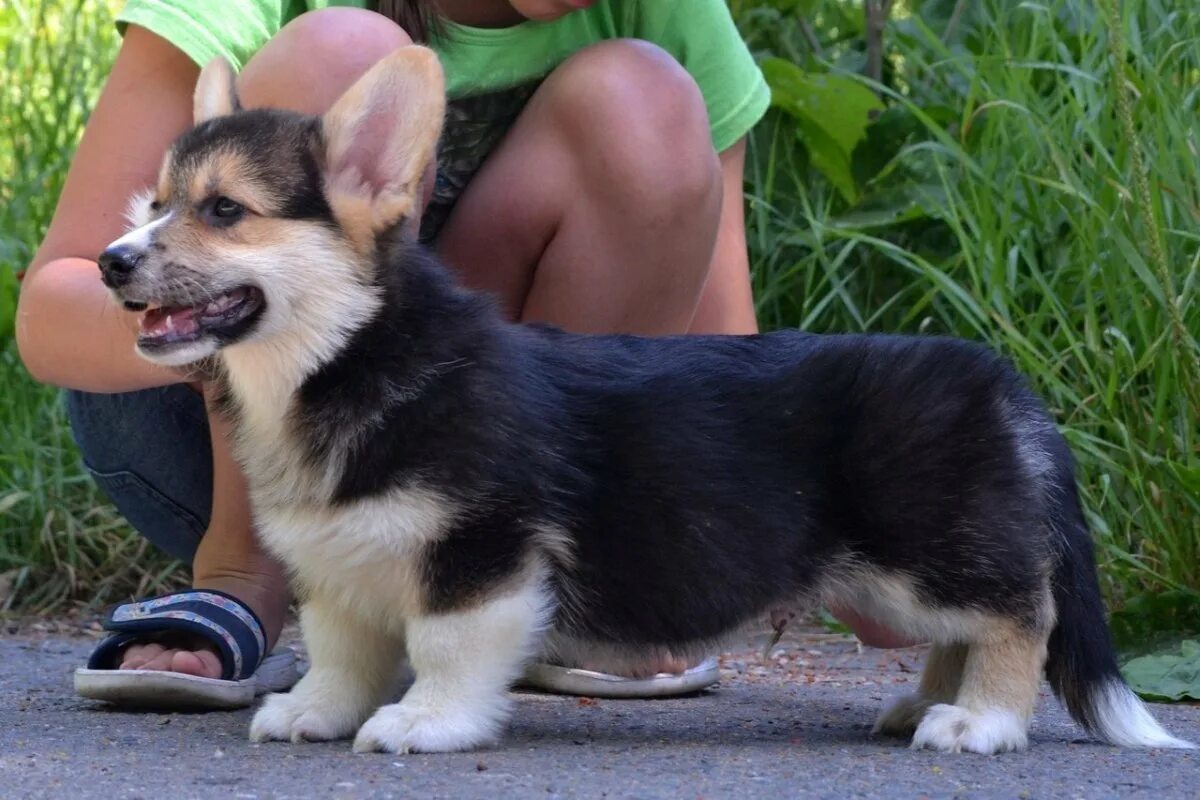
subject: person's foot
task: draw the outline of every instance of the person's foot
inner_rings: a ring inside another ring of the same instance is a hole
[[[675,656],[665,651],[660,655],[649,659],[645,662],[640,664],[625,664],[618,667],[607,665],[599,661],[585,660],[578,664],[579,668],[592,671],[629,678],[640,679],[652,677],[659,674],[681,675],[689,669],[700,664],[699,660],[694,662]]]
[[[190,640],[184,639],[168,644],[153,642],[130,645],[123,653],[119,669],[161,670],[211,678],[221,678],[222,666],[216,647],[201,638]],[[263,574],[254,577],[242,576],[234,577],[226,576],[197,580],[194,589],[214,589],[228,593],[250,607],[263,623],[268,653],[279,637],[289,601],[289,596],[282,575]]]
[[[229,447],[229,423],[218,414],[209,413],[213,450],[213,505],[208,527],[193,557],[193,588],[222,591],[236,598],[254,612],[263,626],[268,652],[273,648],[279,636],[290,600],[285,574],[281,565],[267,554],[254,534],[247,485]],[[165,643],[148,642],[130,645],[123,653],[119,669],[165,670],[203,677],[220,678],[222,666],[215,646],[198,637],[192,640],[175,639]],[[196,384],[192,387],[203,393],[208,404],[213,401],[208,385]]]
[[[196,642],[184,641],[180,647],[169,647],[158,643],[132,644],[124,652],[119,669],[124,670],[136,669],[169,671],[209,678],[219,678],[223,670],[216,648]]]
[[[841,622],[851,629],[858,639],[865,645],[876,648],[887,649],[896,649],[910,647],[922,643],[921,640],[913,639],[886,627],[874,620],[863,617],[852,608],[836,606],[829,609],[832,614]]]
[[[679,675],[699,664],[700,660],[692,661],[674,656],[665,650],[647,659],[643,664],[614,666],[606,665],[600,660],[585,660],[576,666],[589,670],[631,678],[647,678],[661,673]],[[850,628],[863,644],[874,648],[889,649],[910,647],[920,642],[904,636],[871,619],[865,618],[849,607],[835,607],[830,610],[837,619]],[[772,626],[780,628],[785,627],[797,616],[790,609],[775,609],[770,616]]]

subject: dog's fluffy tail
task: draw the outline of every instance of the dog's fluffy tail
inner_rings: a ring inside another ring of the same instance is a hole
[[[1092,543],[1079,502],[1070,455],[1064,444],[1057,443],[1053,485],[1049,498],[1057,561],[1053,579],[1053,597],[1057,612],[1057,622],[1048,643],[1047,675],[1052,688],[1076,721],[1096,736],[1115,745],[1137,747],[1193,748],[1197,745],[1172,736],[1157,722],[1121,676],[1106,619],[1096,572]]]

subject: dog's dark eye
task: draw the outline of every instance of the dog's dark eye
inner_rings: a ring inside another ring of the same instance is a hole
[[[158,212],[162,207],[162,203],[156,200],[155,200],[150,203],[149,208],[151,212]]]
[[[227,220],[235,218],[241,215],[244,210],[242,206],[236,202],[226,197],[218,197],[215,201],[212,207],[212,213],[214,217]]]

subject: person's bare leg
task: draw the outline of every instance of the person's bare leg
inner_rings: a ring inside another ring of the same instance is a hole
[[[228,426],[220,417],[210,411],[209,418],[213,455],[213,505],[210,523],[193,560],[193,587],[216,589],[234,596],[253,609],[264,625],[268,646],[273,646],[279,635],[289,601],[286,580],[281,566],[262,550],[253,532],[248,494],[244,478],[230,451]],[[154,643],[130,646],[124,654],[120,669],[161,669],[209,677],[221,677],[221,664],[214,647],[202,644],[168,647]]]
[[[694,81],[669,55],[649,44],[619,40],[588,47],[563,63],[535,93],[508,134],[465,189],[437,240],[440,253],[472,286],[494,292],[514,319],[550,322],[577,332],[684,333],[693,319],[709,270],[722,202],[719,160],[711,145],[705,106]]]
[[[321,113],[370,66],[389,52],[412,41],[401,29],[377,14],[353,8],[336,8],[304,15],[287,26],[249,62],[238,78],[239,95],[245,107],[264,106],[287,108],[308,113]],[[229,449],[227,424],[210,411],[209,420],[213,446],[213,505],[210,523],[193,560],[193,586],[226,591],[252,608],[263,623],[269,647],[277,641],[290,599],[283,568],[260,547],[253,530],[246,482]],[[121,669],[160,669],[218,678],[222,669],[215,649],[206,645],[171,647],[150,643],[128,647],[123,656]]]

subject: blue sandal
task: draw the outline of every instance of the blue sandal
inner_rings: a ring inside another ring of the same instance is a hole
[[[86,668],[76,669],[73,682],[78,695],[123,706],[140,707],[206,709],[229,709],[249,706],[258,694],[289,689],[299,677],[294,651],[282,647],[267,655],[264,628],[254,612],[234,597],[219,591],[207,589],[186,591],[117,606],[105,619],[102,627],[115,633],[101,643],[90,657]],[[188,634],[202,637],[216,646],[222,665],[222,677],[217,679],[156,670],[122,670],[117,668],[119,654],[130,644],[151,641],[169,634]]]

